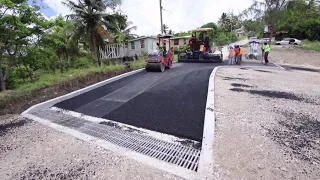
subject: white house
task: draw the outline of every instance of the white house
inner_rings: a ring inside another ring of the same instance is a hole
[[[156,42],[159,42],[158,38],[150,36],[148,37],[141,37],[130,40],[126,43],[118,44],[109,44],[105,46],[101,47],[99,47],[100,55],[101,59],[111,59],[127,57],[133,57],[136,55],[142,55],[144,52],[149,54],[150,53],[156,50],[157,46]],[[167,47],[168,49],[168,45],[167,43]]]
[[[159,42],[158,38],[154,37],[138,37],[140,38],[133,39],[128,41],[128,56],[131,57],[135,55],[135,54],[140,55],[144,54],[143,53],[143,52],[150,53],[156,50],[157,46],[156,43]]]

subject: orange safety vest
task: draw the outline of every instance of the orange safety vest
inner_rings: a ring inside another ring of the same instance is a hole
[[[243,48],[240,48],[239,55],[243,55]]]
[[[229,54],[230,57],[234,57],[235,56],[235,52],[236,51],[232,50],[231,51]]]

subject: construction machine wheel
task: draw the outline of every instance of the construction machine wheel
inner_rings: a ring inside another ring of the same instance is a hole
[[[160,62],[159,65],[159,71],[162,72],[165,70],[165,64],[162,62]]]
[[[170,69],[172,66],[172,61],[169,61],[169,62],[168,66],[164,67],[167,69]]]
[[[163,72],[165,69],[165,65],[161,62],[159,63],[147,63],[145,68],[147,72]]]

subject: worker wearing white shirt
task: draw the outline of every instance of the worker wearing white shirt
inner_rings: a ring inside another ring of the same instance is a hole
[[[253,53],[257,53],[259,48],[259,43],[258,42],[254,42],[253,45]]]
[[[251,45],[251,53],[254,53],[254,49],[255,41],[251,42],[250,47]]]

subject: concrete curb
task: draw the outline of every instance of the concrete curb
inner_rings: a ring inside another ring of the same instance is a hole
[[[215,90],[215,75],[218,69],[224,67],[229,67],[227,66],[219,66],[215,67],[210,76],[209,80],[207,98],[205,113],[203,135],[201,152],[200,156],[199,165],[198,171],[201,177],[201,179],[214,179],[218,177],[215,177],[213,172],[214,168],[213,155],[213,147],[215,128],[215,106],[214,102]]]
[[[215,94],[215,76],[217,71],[221,68],[233,68],[235,67],[225,66],[218,66],[213,69],[209,79],[207,98],[205,113],[204,124],[203,136],[199,164],[198,172],[202,180],[203,179],[216,179],[220,176],[219,175],[214,173],[213,148],[214,143],[215,127],[215,122],[216,118],[215,113],[215,100],[214,102]],[[234,68],[241,68],[245,67],[249,68],[256,67],[254,66],[237,66]],[[273,68],[278,68],[282,69],[284,67],[278,66]]]
[[[144,70],[144,68],[142,68],[137,70],[136,70],[126,73],[113,77],[97,83],[89,86],[72,92],[62,96],[46,101],[35,105],[29,108],[22,113],[22,115],[23,115],[51,107],[55,104],[79,95],[85,93],[89,91],[97,88],[115,81],[129,76],[140,72]]]

